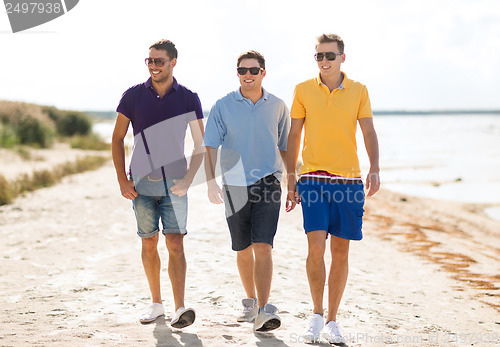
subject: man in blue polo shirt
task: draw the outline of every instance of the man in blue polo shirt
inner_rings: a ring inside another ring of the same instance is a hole
[[[191,324],[195,321],[195,310],[184,307],[186,264],[183,245],[183,238],[186,233],[187,209],[187,191],[203,159],[203,115],[200,101],[197,95],[178,83],[172,73],[177,61],[177,50],[171,41],[161,40],[150,47],[149,56],[145,61],[151,77],[145,82],[129,88],[123,95],[117,108],[118,114],[112,140],[112,155],[122,196],[132,201],[137,223],[138,233],[142,241],[142,260],[152,298],[152,304],[140,318],[141,323],[153,322],[157,317],[164,315],[160,285],[160,259],[157,249],[160,218],[162,224],[169,256],[168,271],[171,282],[175,307],[175,313],[170,325],[180,329]],[[124,139],[131,122],[134,135],[134,145],[128,177],[125,170]],[[184,152],[184,141],[188,125],[193,138],[194,148],[188,167]]]
[[[288,111],[284,102],[262,88],[262,81],[266,74],[264,57],[259,52],[249,51],[239,56],[237,63],[237,69],[240,85],[239,89],[218,100],[211,110],[206,127],[204,141],[207,150],[205,160],[209,200],[217,204],[225,202],[226,216],[232,240],[232,249],[237,252],[237,264],[240,276],[247,298],[243,300],[244,311],[237,321],[254,321],[254,331],[268,331],[278,328],[281,323],[276,307],[268,303],[272,277],[272,247],[278,221],[281,195],[282,161],[286,154],[289,125]],[[215,179],[215,167],[218,146],[221,146],[221,166],[223,178],[223,191],[218,185]]]

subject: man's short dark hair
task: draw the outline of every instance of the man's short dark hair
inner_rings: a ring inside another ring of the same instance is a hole
[[[318,37],[317,38],[317,42],[316,49],[318,45],[319,44],[324,43],[337,42],[338,47],[339,49],[339,53],[344,53],[344,42],[340,37],[339,35],[333,34],[323,34]]]
[[[247,59],[256,59],[258,62],[260,67],[264,69],[265,69],[265,60],[263,55],[256,51],[252,50],[240,54],[238,58],[237,63],[237,67],[239,67],[242,60]]]
[[[159,41],[150,46],[149,49],[164,50],[166,51],[168,57],[171,59],[177,58],[178,54],[177,50],[174,43],[169,40],[165,40],[163,39]]]

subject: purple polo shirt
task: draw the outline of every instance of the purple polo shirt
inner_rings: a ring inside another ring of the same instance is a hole
[[[145,82],[131,87],[124,93],[116,110],[131,120],[134,137],[134,144],[130,167],[130,173],[135,179],[146,176],[154,178],[180,178],[184,176],[187,170],[187,161],[184,154],[184,145],[186,132],[189,122],[203,118],[203,114],[201,104],[197,94],[179,84],[175,78],[172,87],[161,99],[154,89],[150,78]]]

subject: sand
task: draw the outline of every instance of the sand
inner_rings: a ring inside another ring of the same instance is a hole
[[[253,333],[251,324],[236,322],[244,292],[239,280],[222,206],[209,204],[204,184],[193,186],[189,193],[190,211],[185,247],[188,264],[186,303],[197,310],[196,324],[182,330],[173,329],[168,324],[173,312],[173,302],[166,269],[167,254],[164,244],[160,244],[163,282],[162,287],[166,316],[151,324],[141,325],[138,321],[139,314],[149,303],[149,293],[140,258],[140,241],[136,234],[135,220],[130,202],[120,196],[111,162],[98,170],[67,177],[60,184],[25,195],[10,205],[0,207],[0,346],[7,346],[297,346],[304,345],[300,337],[312,309],[305,271],[306,241],[301,225],[301,209],[288,213],[282,212],[274,247],[274,275],[270,301],[278,307],[283,326],[270,334]],[[363,241],[351,243],[350,276],[340,309],[339,320],[350,346],[403,345],[407,346],[456,345],[492,346],[498,341],[500,330],[500,223],[489,218],[480,206],[436,201],[382,191],[367,201]],[[328,346],[324,339],[318,346]]]

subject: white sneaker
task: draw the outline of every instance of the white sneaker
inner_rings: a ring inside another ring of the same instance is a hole
[[[281,321],[280,317],[276,314],[277,310],[276,306],[270,304],[266,304],[261,312],[256,316],[254,324],[254,331],[265,332],[273,330],[281,326]]]
[[[325,326],[325,330],[323,334],[323,336],[330,344],[339,345],[345,345],[345,340],[342,335],[340,329],[339,324],[334,321],[329,321]]]
[[[306,343],[316,343],[320,341],[320,335],[322,330],[324,326],[324,319],[322,315],[318,314],[313,314],[308,323],[307,324],[306,329],[303,335],[304,339]]]
[[[187,308],[181,307],[175,312],[174,316],[171,321],[171,326],[175,328],[183,328],[188,326],[194,323],[195,319],[195,310],[191,308]]]
[[[241,316],[237,317],[237,321],[240,322],[253,322],[255,319],[257,315],[258,311],[257,299],[255,298],[247,298],[242,300],[243,307],[243,311]]]
[[[152,322],[158,318],[159,317],[164,315],[164,307],[162,304],[158,303],[152,303],[145,312],[141,315],[140,320],[141,323],[148,323]]]

